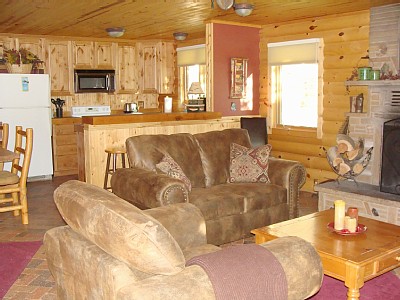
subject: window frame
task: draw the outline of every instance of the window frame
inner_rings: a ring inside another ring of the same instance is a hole
[[[278,119],[278,113],[281,113],[280,109],[279,100],[277,100],[275,96],[277,92],[276,89],[276,83],[274,83],[274,79],[272,77],[271,66],[268,60],[269,95],[270,103],[268,107],[268,113],[270,125],[272,132],[274,128],[281,129],[288,131],[301,131],[314,132],[317,138],[322,138],[322,126],[323,118],[322,120],[323,102],[323,56],[324,42],[322,38],[312,38],[314,39],[297,40],[282,42],[278,43],[281,45],[291,45],[300,44],[304,42],[308,43],[317,41],[317,57],[316,62],[318,65],[318,98],[317,121],[317,127],[296,126],[292,125],[285,125],[279,124]],[[267,49],[269,49],[270,42],[267,46]]]

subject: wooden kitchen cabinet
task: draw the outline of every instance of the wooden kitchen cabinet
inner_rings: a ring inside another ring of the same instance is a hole
[[[119,93],[137,93],[139,90],[139,86],[137,56],[136,49],[135,45],[127,44],[118,44],[118,63],[116,71],[117,91]]]
[[[138,68],[139,72],[140,88],[141,92],[146,93],[157,93],[158,86],[157,77],[157,47],[156,43],[137,43],[138,49]]]
[[[159,78],[158,81],[158,89],[157,89],[160,94],[174,94],[175,85],[175,73],[176,55],[176,51],[174,43],[168,42],[159,42],[157,45],[157,73]]]
[[[138,43],[138,58],[140,89],[143,93],[155,93],[168,94],[174,92],[175,65],[175,49],[173,43],[163,42],[159,42],[157,43]]]
[[[51,82],[51,95],[71,95],[73,92],[73,74],[72,61],[71,54],[72,56],[71,42],[63,40],[58,41],[56,40],[46,40],[45,45],[46,43],[45,60],[46,64],[45,73],[49,74]]]
[[[116,67],[117,45],[116,43],[106,42],[95,42],[94,45],[94,67],[100,69],[110,69],[114,70]]]
[[[74,60],[73,62],[74,68],[79,69],[115,69],[116,63],[116,54],[117,44],[109,42],[101,42],[79,41],[73,41],[73,56]]]
[[[78,166],[77,141],[76,134],[74,130],[74,126],[81,123],[81,118],[60,118],[58,119],[53,119],[53,125],[52,125],[53,135],[52,139],[53,141],[53,156],[54,176],[58,176],[73,175],[78,174]]]

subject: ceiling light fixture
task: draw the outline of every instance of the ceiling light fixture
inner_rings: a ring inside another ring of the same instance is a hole
[[[112,28],[106,28],[106,30],[109,36],[112,37],[120,37],[124,35],[125,29],[122,27],[114,27]]]
[[[243,17],[248,16],[252,13],[254,7],[252,4],[246,3],[235,3],[234,6],[233,6],[236,13],[238,15]]]
[[[177,32],[173,33],[174,38],[179,41],[181,41],[185,40],[188,34],[183,32]]]
[[[226,10],[227,10],[233,7],[237,15],[242,16],[242,17],[249,16],[252,12],[254,8],[254,4],[244,3],[237,3],[236,4],[234,0],[215,0],[217,4],[221,9]],[[211,0],[211,7],[214,8],[214,0]]]

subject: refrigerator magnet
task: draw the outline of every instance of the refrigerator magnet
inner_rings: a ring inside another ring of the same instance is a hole
[[[29,82],[28,77],[22,77],[22,91],[25,92],[29,91]]]

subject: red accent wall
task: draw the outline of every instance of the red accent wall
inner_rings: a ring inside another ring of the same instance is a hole
[[[214,70],[214,111],[221,112],[223,116],[248,115],[259,114],[259,66],[260,62],[259,57],[259,44],[260,40],[258,28],[233,25],[219,24],[213,24]],[[248,65],[247,76],[252,78],[253,82],[253,106],[252,111],[242,107],[240,99],[234,99],[230,98],[231,77],[230,58],[248,58]],[[236,103],[236,111],[231,110],[231,103]]]

